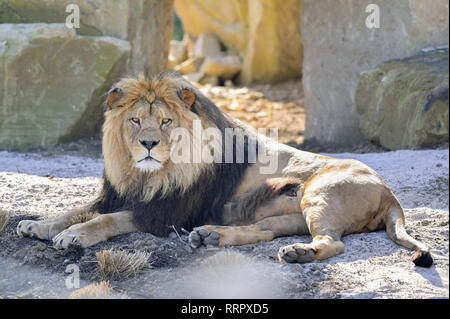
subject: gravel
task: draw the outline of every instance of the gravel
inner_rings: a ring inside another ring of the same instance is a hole
[[[449,298],[449,208],[449,150],[403,150],[393,152],[360,154],[344,153],[326,155],[342,158],[355,158],[374,168],[389,184],[405,208],[407,230],[413,236],[431,246],[436,265],[428,269],[415,267],[409,260],[412,252],[393,243],[384,231],[346,236],[343,241],[346,246],[344,253],[328,260],[306,264],[280,264],[275,257],[279,247],[297,242],[310,242],[310,236],[294,236],[277,239],[273,241],[216,250],[203,248],[192,251],[176,236],[160,238],[144,233],[127,234],[83,250],[55,251],[48,242],[19,238],[15,233],[15,227],[22,218],[50,218],[93,199],[100,186],[103,163],[101,159],[94,157],[13,153],[0,150],[0,209],[12,215],[5,232],[0,237],[0,297],[19,298],[67,298],[74,289],[65,285],[70,274],[65,272],[68,265],[76,264],[80,270],[80,287],[102,280],[95,263],[95,253],[103,249],[118,248],[130,251],[145,251],[152,254],[149,267],[132,279],[112,281],[112,286],[132,298],[226,298],[230,297],[273,298]],[[242,263],[241,259],[223,261],[223,267],[204,267],[205,260],[223,251],[231,251],[251,258],[251,263]]]

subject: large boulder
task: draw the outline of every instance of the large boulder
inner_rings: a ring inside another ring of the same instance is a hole
[[[201,33],[198,37],[195,43],[195,45],[193,51],[193,55],[199,57],[214,56],[221,53],[221,47],[220,42],[215,35],[206,33]]]
[[[205,58],[200,70],[204,75],[211,76],[220,77],[224,79],[230,79],[234,77],[241,69],[242,65],[241,60],[239,56],[225,55],[218,55]]]
[[[154,71],[160,71],[166,68],[170,40],[172,35],[173,21],[173,0],[116,0],[112,1],[96,0],[1,0],[0,5],[0,23],[65,23],[70,13],[66,13],[66,7],[70,4],[78,4],[80,11],[80,28],[76,30],[77,34],[98,36],[105,35],[129,41],[132,49],[128,68],[132,71],[141,71],[145,68]]]
[[[0,84],[0,149],[23,150],[30,148],[50,146],[58,142],[93,135],[100,130],[102,110],[101,106],[103,95],[117,77],[124,71],[130,52],[129,42],[110,37],[77,36],[74,30],[69,29],[63,24],[0,24]]]
[[[183,25],[184,30],[194,39],[198,37],[203,33],[211,33],[217,36],[226,47],[235,51],[243,58],[243,65],[239,80],[243,83],[259,82],[264,83],[271,83],[290,78],[301,76],[302,47],[299,24],[301,0],[238,0],[224,1],[192,0],[175,0],[175,7]]]
[[[356,104],[360,117],[360,127],[362,132],[367,139],[377,143],[384,147],[392,150],[421,147],[449,140],[449,50],[445,50],[435,50],[405,59],[394,60],[380,64],[375,69],[363,72],[356,93]]]
[[[318,1],[304,1],[302,5],[301,28],[304,54],[303,73],[303,83],[305,94],[306,128],[305,139],[316,139],[320,142],[347,145],[355,145],[365,140],[359,128],[359,115],[356,109],[355,94],[361,72],[372,69],[377,65],[387,60],[407,57],[416,54],[424,47],[448,45],[449,27],[448,0],[407,0],[385,1],[363,0],[322,0]],[[379,6],[380,28],[368,28],[365,23],[372,13],[365,10],[371,3]]]
[[[180,64],[174,67],[174,70],[180,73],[185,75],[187,74],[194,73],[198,72],[204,60],[204,58],[197,56],[193,56]]]
[[[187,45],[183,41],[171,40],[170,43],[170,47],[168,61],[168,67],[171,68],[183,62],[188,58],[188,54]]]
[[[66,13],[66,7],[70,4],[78,4],[80,11],[80,27],[77,31],[78,34],[95,36],[106,35],[123,39],[127,39],[127,28],[129,9],[127,1],[72,0],[4,0],[0,2],[0,23],[66,23],[66,18],[70,13]]]

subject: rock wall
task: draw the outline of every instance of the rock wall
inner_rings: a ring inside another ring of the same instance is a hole
[[[76,30],[78,35],[110,36],[120,39],[129,41],[131,45],[131,52],[129,70],[138,72],[146,68],[156,71],[160,71],[166,68],[167,59],[173,26],[173,0],[116,0],[112,1],[96,0],[1,0],[0,5],[0,23],[65,23],[68,15],[65,10],[68,4],[77,4],[80,9],[80,28]]]
[[[422,147],[449,140],[449,50],[434,50],[404,59],[398,59],[380,64],[372,70],[363,72],[357,89],[355,101],[360,118],[360,128],[364,136],[369,140],[391,150]]]
[[[0,149],[24,150],[37,147],[47,147],[60,142],[98,134],[101,126],[103,111],[101,107],[103,95],[115,81],[125,72],[141,72],[145,70],[156,72],[166,68],[169,46],[173,24],[173,0],[116,0],[112,1],[94,0],[1,0],[0,5],[0,104]],[[72,12],[66,12],[67,4],[78,4],[80,11],[80,28],[70,29],[65,26],[66,19]]]
[[[166,69],[168,60],[170,41],[172,36],[173,26],[173,0],[128,0],[128,34],[127,39],[130,43],[132,49],[129,69],[138,72],[145,68],[153,72],[158,72]]]
[[[243,65],[239,79],[241,83],[250,83],[254,82],[267,83],[272,83],[291,78],[301,76],[302,50],[302,45],[299,27],[299,21],[301,5],[301,0],[239,0],[219,1],[197,0],[175,0],[175,7],[183,25],[184,30],[193,38],[197,38],[201,33],[211,33],[217,36],[227,49],[238,52],[243,59]]]
[[[60,141],[71,140],[81,137],[91,136],[98,132],[101,125],[101,111],[102,96],[117,77],[125,70],[126,62],[129,57],[130,47],[128,42],[110,37],[77,36],[73,30],[67,28],[62,24],[0,24],[0,106],[0,148],[19,150],[51,146]]]
[[[424,47],[448,45],[449,27],[449,0],[401,0],[391,1],[369,0],[302,0],[301,31],[304,51],[303,66],[303,82],[305,94],[306,126],[305,139],[315,139],[320,142],[328,142],[345,145],[355,145],[365,140],[359,128],[359,116],[356,109],[355,94],[361,72],[373,68],[380,63],[391,59],[402,58],[416,54]],[[380,9],[380,28],[367,28],[365,22],[371,12],[367,13],[365,8],[370,4],[377,4]]]

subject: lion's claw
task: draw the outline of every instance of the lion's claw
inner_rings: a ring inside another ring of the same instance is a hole
[[[71,246],[78,246],[83,247],[82,240],[83,242],[83,235],[77,234],[79,233],[69,228],[63,231],[57,235],[53,238],[53,245],[55,249],[66,249],[70,247]]]

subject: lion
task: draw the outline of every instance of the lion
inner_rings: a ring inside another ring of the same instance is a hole
[[[71,246],[89,247],[114,236],[137,231],[149,232],[157,236],[167,236],[173,228],[190,230],[189,243],[194,248],[210,245],[220,246],[241,245],[272,240],[276,237],[298,235],[312,235],[311,243],[297,243],[279,248],[278,257],[281,262],[300,263],[326,259],[343,253],[345,246],[341,239],[344,235],[385,229],[390,238],[398,244],[416,251],[411,260],[418,266],[431,267],[433,261],[428,247],[407,234],[402,206],[386,183],[373,169],[354,159],[338,159],[299,150],[277,142],[225,113],[188,81],[177,73],[165,71],[156,75],[121,78],[106,95],[102,143],[104,161],[103,184],[98,196],[93,202],[52,219],[35,221],[23,220],[17,226],[17,235],[52,241],[56,249],[65,249]],[[201,129],[214,128],[222,139],[229,135],[227,130],[234,129],[232,162],[225,161],[224,140],[210,144],[207,139],[197,143],[184,139],[175,139],[170,135],[177,129],[183,129],[189,137],[194,135],[195,123],[200,123]],[[257,143],[258,154],[277,154],[277,167],[271,172],[260,173],[265,164],[259,161],[250,161],[251,145]],[[189,161],[179,162],[173,160],[173,149],[181,144],[192,149]],[[192,157],[206,145],[209,151],[219,154],[215,161],[192,161]],[[72,225],[75,217],[87,213],[99,213],[91,220]],[[237,148],[243,149],[244,161],[237,161]]]

